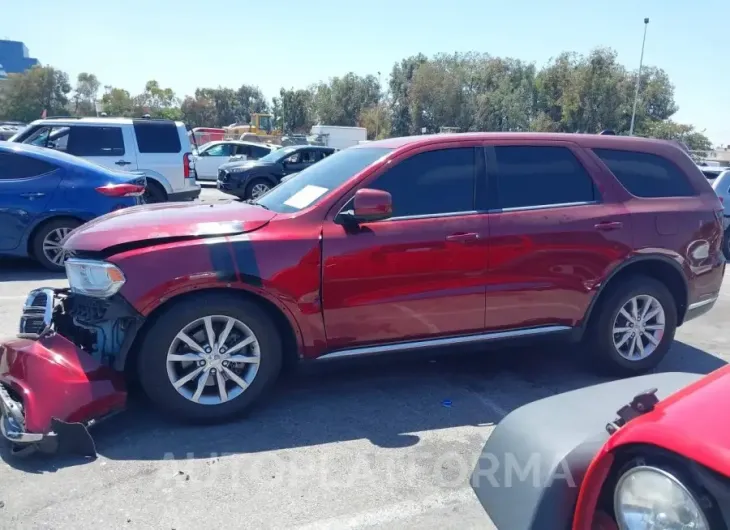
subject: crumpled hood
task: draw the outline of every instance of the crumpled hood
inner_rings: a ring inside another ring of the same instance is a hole
[[[183,203],[157,204],[137,206],[113,212],[95,219],[72,232],[64,245],[67,250],[78,251],[101,251],[110,247],[142,241],[186,237],[231,235],[253,231],[267,224],[276,214],[258,206],[231,201],[217,204]]]

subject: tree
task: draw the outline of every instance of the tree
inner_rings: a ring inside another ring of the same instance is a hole
[[[367,138],[371,140],[387,138],[389,136],[392,125],[387,103],[381,102],[380,104],[364,109],[361,113],[358,121],[358,125],[367,129]]]
[[[213,101],[203,96],[196,95],[196,97],[187,96],[181,104],[181,118],[190,128],[199,127],[208,127],[221,125],[217,119],[217,114],[215,105]]]
[[[98,79],[94,74],[84,73],[80,73],[77,77],[77,82],[73,99],[73,114],[79,116],[91,116],[96,115],[96,105],[97,95],[101,85]]]
[[[420,54],[409,57],[394,65],[390,75],[389,85],[390,99],[391,133],[394,136],[404,136],[410,134],[416,134],[420,131],[415,130],[411,121],[409,92],[413,77],[415,72],[420,66],[428,61],[425,55]]]
[[[280,91],[280,97],[276,99],[275,105],[280,105],[277,110],[282,121],[282,125],[284,133],[304,133],[308,132],[313,124],[313,94],[308,90],[287,90],[283,88]]]
[[[151,80],[146,83],[144,92],[133,98],[134,114],[141,116],[148,114],[154,118],[180,119],[181,115],[179,105],[179,101],[174,92],[171,88],[161,88],[156,80]]]
[[[123,89],[113,87],[109,85],[105,87],[105,93],[102,97],[102,109],[108,116],[121,117],[130,117],[134,116],[134,102],[129,92]]]
[[[322,82],[313,88],[313,98],[314,114],[316,121],[322,124],[345,126],[355,126],[363,109],[374,105],[380,100],[380,90],[379,83],[376,77],[372,75],[361,77],[351,72],[342,77],[333,77],[328,83]]]
[[[236,92],[237,107],[236,114],[238,120],[247,123],[251,123],[251,113],[267,113],[269,109],[266,99],[258,87],[243,84]]]
[[[655,120],[644,126],[645,128],[640,132],[642,136],[653,138],[677,141],[685,145],[691,152],[692,156],[696,161],[705,158],[708,152],[712,150],[712,143],[702,132],[696,131],[694,127],[690,125],[677,123],[671,120]]]
[[[0,103],[0,118],[28,122],[40,118],[44,111],[49,115],[63,115],[68,104],[68,95],[71,90],[67,74],[50,66],[34,66],[25,73],[17,74],[10,74],[4,84],[3,97]]]

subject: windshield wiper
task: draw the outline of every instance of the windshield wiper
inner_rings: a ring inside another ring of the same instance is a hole
[[[248,204],[255,205],[263,208],[267,210],[270,210],[270,208],[262,204],[256,202],[252,199],[251,199],[244,201]]]

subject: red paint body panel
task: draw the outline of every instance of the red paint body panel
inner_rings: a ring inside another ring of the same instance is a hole
[[[607,471],[616,453],[625,447],[638,444],[653,445],[699,463],[725,476],[730,477],[730,424],[719,418],[718,414],[730,400],[730,365],[719,369],[661,401],[654,410],[632,421],[613,435],[594,459],[586,473],[581,487],[573,525],[573,530],[590,530],[596,505],[597,497],[606,478]]]
[[[221,233],[245,232],[255,230],[266,224],[275,214],[262,208],[231,201],[231,202],[212,204],[186,203],[164,203],[140,206],[118,211],[95,219],[84,225],[82,230],[77,230],[68,238],[67,248],[75,250],[98,251],[111,247],[142,240],[185,237]],[[233,223],[241,223],[241,227],[234,227]]]
[[[103,366],[62,336],[55,334],[37,340],[19,339],[6,341],[0,344],[0,382],[6,384],[23,399],[27,432],[48,433],[52,417],[68,422],[82,422],[101,417],[124,408],[127,396],[122,375],[108,367]]]

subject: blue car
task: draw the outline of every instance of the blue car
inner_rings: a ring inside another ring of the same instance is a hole
[[[142,203],[146,180],[144,176],[110,170],[73,156],[50,149],[24,144],[0,142],[0,254],[10,256],[30,256],[46,268],[55,271],[63,270],[66,256],[61,243],[73,229],[90,220],[110,212]]]

